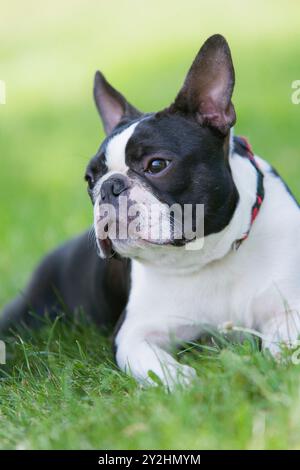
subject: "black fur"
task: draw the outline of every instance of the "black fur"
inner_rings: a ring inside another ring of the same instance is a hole
[[[101,327],[110,327],[116,323],[127,302],[130,262],[123,259],[115,259],[103,260],[98,257],[96,250],[89,239],[89,235],[88,232],[66,243],[49,254],[45,258],[36,270],[26,290],[4,308],[0,318],[0,331],[3,335],[12,327],[23,324],[32,327],[40,326],[42,317],[46,312],[51,318],[62,312],[72,315],[77,309],[82,309],[86,315]]]

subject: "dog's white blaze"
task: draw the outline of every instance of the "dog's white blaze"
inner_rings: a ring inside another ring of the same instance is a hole
[[[125,160],[125,151],[127,143],[130,138],[133,134],[135,129],[140,121],[138,121],[127,128],[123,131],[112,138],[109,142],[106,149],[105,155],[107,167],[109,172],[125,173],[129,170]]]

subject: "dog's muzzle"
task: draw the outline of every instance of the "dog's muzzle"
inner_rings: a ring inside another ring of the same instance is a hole
[[[96,204],[97,204],[99,208],[108,208],[108,213],[112,214],[117,213],[120,201],[119,196],[125,197],[128,195],[128,191],[131,185],[128,177],[121,174],[115,173],[102,182]],[[111,220],[107,219],[107,224],[99,230],[96,230],[98,242],[103,257],[111,257],[114,253],[111,236],[110,237],[109,229],[110,225],[119,222],[119,220],[112,216]]]

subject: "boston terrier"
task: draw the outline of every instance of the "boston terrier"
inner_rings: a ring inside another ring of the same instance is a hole
[[[0,328],[5,331],[19,323],[34,325],[38,323],[40,314],[53,316],[62,311],[69,313],[81,309],[101,326],[116,324],[115,353],[118,366],[144,384],[155,383],[158,377],[169,389],[177,383],[189,383],[195,375],[194,369],[177,361],[172,354],[173,346],[198,339],[208,326],[214,328],[228,322],[239,327],[256,330],[263,336],[262,346],[276,356],[282,351],[282,345],[294,346],[300,329],[300,225],[300,213],[298,205],[285,184],[271,166],[253,153],[247,141],[232,134],[237,115],[231,100],[235,81],[233,64],[228,44],[221,35],[214,35],[207,40],[198,53],[174,102],[161,112],[143,114],[135,108],[97,72],[94,85],[94,97],[107,136],[87,167],[86,178],[94,210],[94,231],[97,248],[90,242],[88,232],[67,243],[46,257],[35,273],[26,291],[7,306],[2,314]],[[188,230],[177,229],[184,217],[180,211],[170,213],[167,209],[175,204],[178,209],[191,207]],[[147,209],[155,206],[155,216],[147,220],[141,209],[134,218],[129,211],[135,204]],[[128,203],[127,218],[118,211],[123,198]],[[134,237],[127,230],[134,223],[137,230]],[[153,238],[148,231],[158,226],[159,230]],[[203,207],[202,216],[197,220],[197,206]],[[103,206],[109,206],[104,217]],[[123,237],[118,236],[121,231],[128,233]],[[112,215],[115,209],[116,221]]]

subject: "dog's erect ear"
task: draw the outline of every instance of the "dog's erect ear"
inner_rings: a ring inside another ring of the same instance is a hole
[[[227,134],[231,126],[235,123],[236,117],[234,108],[231,99],[235,80],[234,69],[228,44],[223,36],[217,34],[210,37],[204,44],[198,53],[188,73],[182,88],[179,93],[174,103],[170,108],[170,111],[181,112],[187,115],[193,115],[199,124],[205,126],[209,126],[218,130],[223,134]]]
[[[106,134],[110,134],[112,131],[119,123],[123,118],[136,119],[143,115],[130,104],[127,101],[122,95],[109,84],[101,72],[97,71],[95,75],[94,84],[94,97],[97,108],[103,123]]]

